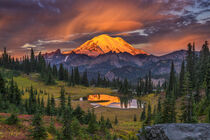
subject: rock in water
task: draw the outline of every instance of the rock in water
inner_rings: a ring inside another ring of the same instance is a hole
[[[210,140],[210,124],[189,124],[175,123],[173,124],[160,124],[152,126],[145,127],[145,133],[144,137],[142,134],[142,130],[140,130],[140,134],[138,134],[139,140]]]

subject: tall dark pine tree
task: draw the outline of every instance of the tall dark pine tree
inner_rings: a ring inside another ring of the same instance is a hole
[[[210,60],[209,61],[210,54],[207,40],[204,45],[203,45],[201,50],[200,52],[199,67],[200,65],[199,70],[199,75],[198,73],[199,79],[198,77],[199,81],[198,83],[201,85],[199,86],[202,86],[205,80],[205,75],[208,68],[207,67],[208,64]]]
[[[63,64],[60,64],[59,71],[59,80],[64,80],[65,79],[64,76],[65,76],[64,71]]]
[[[166,93],[166,97],[169,97],[171,95],[172,91],[175,91],[175,87],[176,83],[175,74],[174,64],[172,60],[171,67],[170,76],[168,88]]]
[[[6,96],[4,95],[6,95],[5,82],[0,72],[0,95]]]
[[[97,78],[97,82],[96,86],[99,86],[97,87],[101,86],[101,80],[102,82],[101,77],[99,72]]]
[[[194,62],[195,64],[194,59],[193,47],[190,42],[188,45],[187,57],[186,60],[187,61],[186,70],[189,74],[190,76],[190,81],[192,81],[192,85],[194,88],[195,84],[195,76],[194,78],[195,75],[194,65],[195,66]]]
[[[147,125],[151,125],[152,117],[151,119],[152,115],[151,111],[151,107],[150,102],[148,105],[147,114],[145,122]]]
[[[74,74],[75,84],[78,85],[80,84],[80,76],[78,67],[77,66],[74,70]]]
[[[183,92],[183,85],[185,73],[185,64],[183,60],[182,64],[181,69],[179,76],[179,91],[178,96],[182,96],[183,95],[182,90]]]
[[[42,117],[41,117],[40,113],[36,113],[33,117],[32,124],[33,127],[31,131],[30,129],[31,134],[30,135],[33,139],[38,140],[42,140],[47,138],[47,134],[45,129],[43,125]]]
[[[87,70],[85,70],[85,72],[83,74],[81,83],[83,86],[87,86],[88,88],[89,84],[87,76]]]
[[[65,109],[65,103],[66,105],[65,100],[65,91],[64,87],[61,87],[60,96],[60,115],[62,115]]]
[[[69,108],[66,108],[64,111],[63,118],[63,122],[62,135],[62,139],[67,140],[73,140],[73,136],[72,138],[73,135],[72,128],[71,124],[72,120],[71,112]]]
[[[53,70],[52,71],[54,78],[57,78],[58,74],[56,65],[53,65]]]
[[[152,82],[152,78],[151,71],[149,71],[148,82],[148,92],[151,93],[152,93],[153,89],[153,88],[152,85],[153,87]]]
[[[36,67],[35,60],[35,56],[33,48],[31,48],[31,52],[30,61],[31,65],[31,69],[34,73]]]
[[[70,86],[74,86],[75,84],[74,70],[72,67],[71,74],[69,74],[69,80],[68,85]]]
[[[190,74],[187,72],[185,75],[183,86],[183,92],[185,96],[184,97],[182,101],[181,110],[182,113],[180,117],[180,120],[185,123],[192,123],[197,121],[194,107],[194,99],[192,95],[192,83],[190,79]]]
[[[210,100],[210,54],[209,57],[209,61],[208,61],[206,73],[205,78],[205,83],[204,81],[205,88],[206,96],[209,102]]]

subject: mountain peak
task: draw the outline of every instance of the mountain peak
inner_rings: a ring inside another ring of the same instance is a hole
[[[110,36],[106,34],[102,34],[102,35],[97,36],[90,40],[89,40],[83,44],[79,47],[71,51],[74,52],[77,54],[85,54],[89,56],[97,56],[103,54],[110,53],[108,52],[119,53],[124,53],[124,52],[128,53],[132,55],[143,54],[147,54],[147,53],[139,49],[134,48],[134,47],[121,38],[119,37],[110,37]]]

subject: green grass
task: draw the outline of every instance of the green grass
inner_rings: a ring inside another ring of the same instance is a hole
[[[60,94],[60,87],[63,85],[67,94],[65,95],[71,95],[72,99],[78,99],[78,98],[86,96],[90,94],[99,94],[97,93],[103,94],[116,95],[117,93],[110,88],[87,87],[81,86],[70,87],[65,83],[61,81],[56,81],[57,85],[47,85],[39,79],[39,74],[34,73],[29,75],[24,74],[14,77],[14,79],[17,83],[20,89],[24,89],[29,88],[32,86],[39,91],[40,90],[42,90],[48,93],[46,94],[42,94],[46,102],[47,97],[47,95],[48,94],[52,95],[54,95],[55,98],[59,98]],[[123,138],[125,136],[132,135],[134,136],[142,126],[142,122],[139,121],[142,110],[143,109],[122,109],[103,107],[94,108],[97,117],[99,120],[102,114],[105,118],[109,118],[113,125],[113,127],[112,132],[115,133]],[[151,104],[153,110],[154,107],[157,103],[159,97],[155,94],[151,94],[138,98],[141,100],[152,103]],[[86,111],[89,109],[93,108],[93,106],[91,106],[90,102],[86,101],[81,102],[79,101],[72,101],[72,105],[74,109],[77,105],[80,105],[82,109]],[[118,125],[114,125],[115,116],[119,117],[118,118]],[[30,94],[26,93],[23,97],[24,98],[28,98]],[[135,123],[133,120],[135,114],[137,118],[137,120]],[[56,100],[57,102],[60,100]]]
[[[30,88],[32,85],[34,89],[46,91],[44,92],[48,93],[45,95],[43,96],[46,97],[48,96],[46,95],[48,94],[52,95],[54,95],[55,98],[58,98],[60,95],[60,87],[64,86],[67,95],[71,95],[72,99],[78,99],[78,98],[86,96],[90,94],[99,94],[97,93],[104,94],[117,94],[112,89],[108,88],[90,87],[78,86],[71,87],[69,86],[65,83],[61,81],[56,81],[57,84],[55,85],[45,85],[44,82],[43,82],[39,80],[39,75],[37,74],[24,75],[26,74],[20,76],[14,77],[14,79],[17,83],[20,89],[22,88],[23,89]],[[26,94],[22,97],[24,98],[28,98],[28,94]]]

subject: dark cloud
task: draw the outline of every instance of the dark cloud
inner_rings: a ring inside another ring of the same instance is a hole
[[[43,50],[48,51],[56,48],[71,49],[76,47],[95,36],[104,33],[106,33],[112,36],[120,36],[130,43],[154,53],[158,53],[156,47],[163,47],[160,49],[164,53],[181,47],[179,46],[175,47],[174,45],[170,49],[167,47],[158,45],[165,45],[163,41],[179,40],[184,43],[183,38],[191,40],[195,38],[195,40],[204,38],[210,34],[206,28],[209,28],[209,18],[210,2],[206,0],[135,0],[130,1],[126,0],[0,0],[0,41],[2,46],[6,46],[12,51],[23,53],[26,48],[21,47],[29,44],[37,46],[38,50]],[[48,40],[48,44],[39,44],[38,40]],[[53,42],[53,40],[62,40],[59,42]]]

